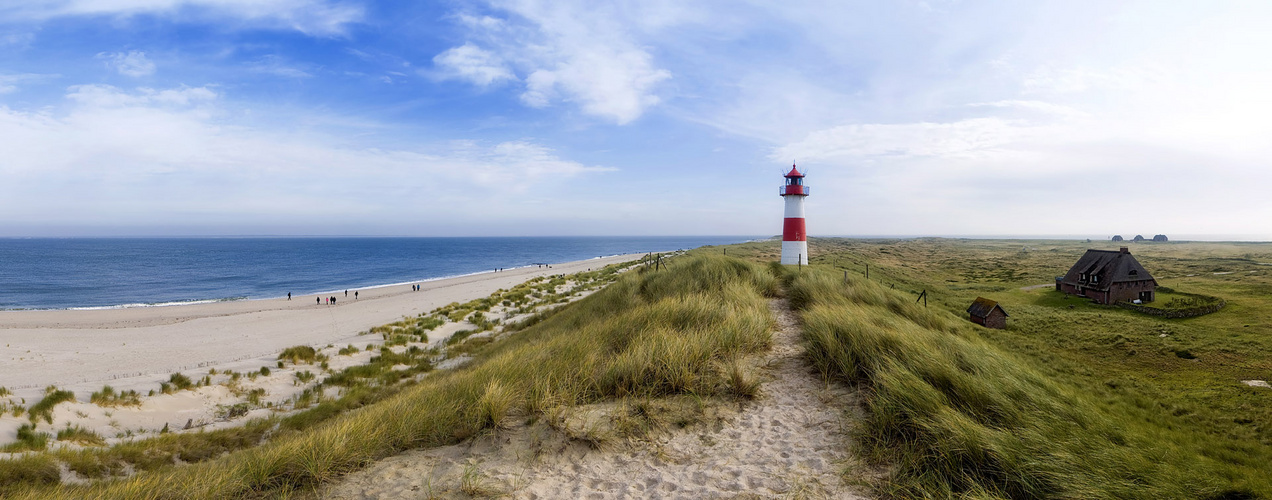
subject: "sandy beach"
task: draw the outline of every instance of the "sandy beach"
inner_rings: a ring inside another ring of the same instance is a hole
[[[104,385],[146,393],[176,371],[206,372],[209,368],[251,370],[272,364],[280,350],[295,345],[325,346],[329,344],[362,343],[380,339],[358,335],[374,327],[430,311],[445,304],[473,300],[539,276],[575,273],[641,257],[635,254],[555,264],[549,268],[528,267],[418,283],[422,289],[413,292],[411,284],[359,289],[355,300],[354,289],[336,294],[336,305],[319,304],[316,294],[279,299],[235,301],[176,306],[86,310],[0,311],[0,387],[9,388],[15,398],[25,398],[28,404],[39,399],[48,385],[73,391],[81,402]],[[0,441],[11,437],[18,418],[13,425],[0,427]]]

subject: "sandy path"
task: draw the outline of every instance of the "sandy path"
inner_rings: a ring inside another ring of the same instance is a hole
[[[465,497],[472,493],[527,499],[577,498],[599,499],[636,498],[865,498],[843,481],[839,473],[856,464],[847,451],[853,446],[845,431],[861,414],[855,394],[836,386],[827,386],[805,363],[796,320],[782,299],[770,303],[781,327],[774,335],[774,348],[764,357],[763,370],[770,379],[763,385],[761,397],[711,424],[701,424],[643,441],[595,447],[577,439],[571,440],[545,425],[521,426],[454,446],[409,452],[383,460],[350,476],[324,493],[324,497],[338,499]]]
[[[95,310],[0,311],[0,385],[31,401],[39,399],[45,386],[54,385],[74,391],[81,400],[107,383],[119,389],[135,388],[143,393],[154,388],[172,372],[220,367],[254,369],[272,362],[277,353],[288,346],[339,344],[357,340],[357,333],[447,304],[480,298],[538,276],[572,273],[638,258],[637,254],[551,265],[552,269],[532,267],[421,282],[422,290],[414,293],[408,285],[364,289],[350,290],[347,298],[341,293],[323,294],[338,296],[337,306],[317,305],[315,295],[297,296],[293,300],[279,299],[224,302],[178,306]]]

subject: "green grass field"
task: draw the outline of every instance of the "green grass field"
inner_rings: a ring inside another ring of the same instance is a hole
[[[1217,313],[1189,319],[1163,319],[1066,296],[1054,290],[1054,277],[1063,274],[1088,248],[1116,249],[1119,244],[1108,242],[1015,241],[931,239],[890,240],[816,239],[809,244],[813,258],[803,278],[792,281],[792,293],[807,293],[805,319],[811,341],[828,361],[821,361],[827,373],[870,385],[875,392],[870,430],[862,440],[883,459],[895,463],[897,473],[884,488],[902,497],[1077,498],[1272,498],[1272,390],[1248,387],[1241,380],[1272,380],[1272,266],[1272,245],[1239,243],[1123,243],[1161,283],[1180,291],[1224,298],[1229,305]],[[977,295],[997,300],[1010,315],[1007,330],[989,330],[971,325],[964,311]],[[779,247],[775,241],[729,247],[729,254],[764,261],[775,260]],[[915,313],[915,298],[926,289],[929,308]]]

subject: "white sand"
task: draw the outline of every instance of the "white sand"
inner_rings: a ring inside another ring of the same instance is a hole
[[[848,482],[868,482],[880,473],[861,464],[849,454],[853,444],[846,432],[861,418],[862,410],[855,394],[837,385],[824,383],[803,360],[797,324],[783,301],[772,301],[781,328],[774,336],[774,348],[762,361],[768,378],[758,399],[735,410],[726,409],[714,420],[632,443],[603,443],[598,449],[583,438],[596,426],[604,426],[613,404],[572,409],[557,425],[511,423],[515,426],[453,446],[411,451],[380,461],[330,487],[321,496],[343,500],[381,498],[433,498],[508,497],[520,499],[584,498],[593,499],[640,498],[866,498]]]
[[[412,291],[410,284],[357,290],[360,297],[337,295],[337,306],[317,305],[314,295],[279,299],[224,302],[176,306],[94,310],[0,311],[0,384],[14,393],[6,399],[29,406],[42,397],[44,387],[52,385],[75,392],[79,403],[60,404],[55,411],[55,427],[73,419],[109,438],[116,434],[108,429],[161,428],[163,422],[178,430],[189,419],[211,425],[217,404],[235,401],[216,386],[199,389],[198,397],[190,391],[147,398],[141,408],[123,407],[103,410],[87,403],[90,394],[108,384],[119,390],[133,389],[144,396],[177,371],[197,381],[211,369],[246,372],[274,366],[278,352],[294,345],[324,346],[353,344],[362,347],[380,336],[358,336],[370,328],[425,313],[448,303],[475,300],[539,276],[574,273],[640,258],[640,253],[553,265],[549,268],[530,267],[420,283],[421,291]],[[313,367],[289,367],[250,383],[244,379],[244,387],[268,386],[269,395],[288,393],[279,388],[291,385],[293,372]],[[0,416],[0,444],[13,440],[18,427],[27,417]],[[344,366],[344,357],[332,356],[332,368]]]

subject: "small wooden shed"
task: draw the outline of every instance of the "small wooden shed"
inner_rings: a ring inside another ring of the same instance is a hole
[[[1002,307],[995,301],[978,296],[967,310],[971,321],[977,324],[990,328],[1003,329],[1006,325],[1006,319],[1008,315]]]

